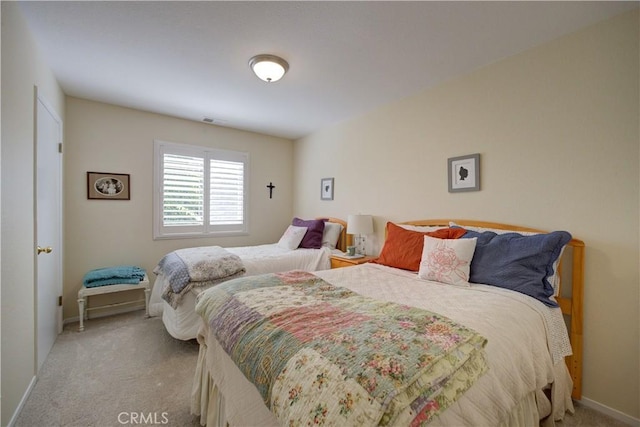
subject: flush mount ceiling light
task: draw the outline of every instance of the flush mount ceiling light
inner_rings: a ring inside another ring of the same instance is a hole
[[[283,59],[275,55],[261,54],[253,57],[248,61],[251,68],[257,76],[257,77],[268,83],[275,82],[282,78],[289,68],[289,64]]]

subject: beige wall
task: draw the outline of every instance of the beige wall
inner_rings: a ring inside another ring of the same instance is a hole
[[[467,218],[510,223],[551,230],[565,229],[586,242],[586,262],[583,396],[635,418],[639,417],[639,220],[639,22],[637,10],[449,81],[438,87],[297,141],[294,150],[295,166],[294,213],[308,217],[319,212],[344,218],[351,213],[369,213],[375,216],[376,238],[372,250],[379,250],[385,222],[425,218]],[[447,158],[471,153],[481,153],[481,192],[449,194],[447,190]],[[318,186],[322,177],[335,177],[335,201],[320,201]]]
[[[293,145],[289,140],[236,130],[69,97],[67,101],[67,116],[65,150],[65,230],[64,297],[64,319],[77,316],[77,292],[81,285],[83,275],[91,269],[123,264],[134,264],[146,269],[153,281],[152,269],[166,252],[183,247],[206,245],[241,246],[276,242],[292,219]],[[153,145],[154,139],[242,151],[250,153],[250,166],[249,235],[237,237],[161,240],[154,241],[152,234],[152,201]],[[130,174],[131,186],[131,201],[87,200],[86,171],[122,173]],[[272,200],[266,187],[270,181],[275,185]],[[96,305],[114,301],[99,300],[95,297]],[[123,295],[124,300],[131,300],[131,296]]]
[[[64,96],[50,70],[41,57],[16,3],[12,2],[2,2],[2,59],[1,82],[2,99],[1,120],[2,124],[1,137],[2,150],[1,171],[2,218],[1,223],[2,246],[1,293],[1,361],[2,425],[6,425],[13,415],[35,374],[35,327],[34,298],[35,276],[34,189],[34,86],[38,86],[39,94],[44,96],[64,121]]]

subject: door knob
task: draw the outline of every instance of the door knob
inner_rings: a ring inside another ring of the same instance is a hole
[[[43,248],[39,246],[37,246],[37,253],[38,255],[44,252],[45,253],[51,253],[53,249],[50,246],[48,247]]]

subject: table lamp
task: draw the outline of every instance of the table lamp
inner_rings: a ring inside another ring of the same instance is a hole
[[[373,221],[371,215],[359,215],[349,215],[347,222],[347,229],[346,233],[349,234],[356,235],[355,245],[356,247],[356,253],[366,255],[365,242],[365,235],[373,233]]]

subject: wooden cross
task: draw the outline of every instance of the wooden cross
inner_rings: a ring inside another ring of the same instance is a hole
[[[272,183],[271,181],[270,184],[265,187],[269,188],[270,194],[270,199],[272,199],[272,196],[273,190],[275,187]]]

